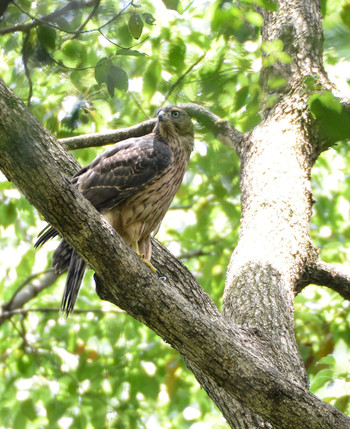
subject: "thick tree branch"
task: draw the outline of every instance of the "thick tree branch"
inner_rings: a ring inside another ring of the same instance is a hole
[[[340,264],[331,264],[318,260],[317,262],[309,266],[307,270],[305,280],[298,288],[297,292],[299,292],[305,287],[310,284],[312,284],[329,287],[340,294],[344,299],[350,300],[350,270],[346,267]]]
[[[321,401],[301,386],[288,380],[285,375],[271,365],[268,352],[269,344],[259,334],[259,330],[241,328],[225,317],[182,264],[164,250],[155,249],[156,265],[168,281],[162,282],[150,272],[131,249],[126,246],[119,236],[91,205],[70,183],[48,146],[48,133],[0,80],[0,166],[5,175],[17,185],[47,219],[84,258],[94,270],[96,274],[98,294],[104,299],[108,299],[148,326],[180,352],[199,380],[206,378],[220,388],[209,392],[234,428],[234,416],[230,416],[230,398],[239,402],[260,415],[278,428],[350,428],[350,420],[332,406]],[[49,143],[57,146],[52,136]]]

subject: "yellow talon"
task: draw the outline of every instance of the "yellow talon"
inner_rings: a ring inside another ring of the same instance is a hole
[[[144,257],[144,255],[139,252],[138,242],[134,242],[132,246],[133,250],[135,251],[142,261],[147,267],[149,267],[152,272],[152,273],[156,274],[157,273],[157,269],[152,265],[150,261],[146,260]]]
[[[156,274],[157,273],[157,269],[153,266],[151,262],[145,259],[140,255],[142,261],[145,265],[149,267],[152,272],[152,273]]]

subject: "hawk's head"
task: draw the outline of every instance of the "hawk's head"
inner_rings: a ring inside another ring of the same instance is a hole
[[[187,140],[190,146],[193,146],[193,137],[194,133],[193,124],[188,114],[182,109],[178,107],[174,106],[167,106],[160,108],[157,112],[157,123],[154,131],[158,134],[163,138],[167,140],[177,138],[175,139],[182,138]],[[192,147],[189,149],[192,150]]]

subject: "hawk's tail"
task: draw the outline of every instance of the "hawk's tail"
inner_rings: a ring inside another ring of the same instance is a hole
[[[67,277],[64,291],[62,299],[61,304],[60,310],[64,312],[66,317],[73,311],[78,295],[82,281],[86,268],[86,264],[82,258],[72,249],[69,265]]]
[[[35,248],[37,248],[42,245],[47,241],[52,238],[58,235],[57,231],[52,227],[49,225],[48,225],[39,233],[38,238],[38,239],[34,245]]]
[[[86,265],[82,258],[77,254],[65,240],[63,239],[55,251],[53,257],[52,267],[55,269],[56,273],[62,273],[68,269],[68,272],[60,309],[61,311],[65,312],[66,318],[73,310],[76,302],[83,277],[86,269]],[[42,230],[35,245],[36,248],[40,246],[50,239],[58,235],[57,231],[49,225],[43,230]]]

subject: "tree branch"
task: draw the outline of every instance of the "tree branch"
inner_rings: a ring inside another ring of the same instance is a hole
[[[72,40],[76,39],[90,20],[91,20],[96,13],[98,8],[100,4],[100,0],[96,0],[94,7],[93,7],[88,16],[85,20],[78,28],[75,32],[75,35],[72,36]]]
[[[220,407],[233,428],[235,417],[231,415],[232,401],[237,401],[279,428],[350,428],[350,420],[331,405],[323,402],[301,386],[288,380],[285,375],[272,366],[268,356],[268,342],[259,337],[259,332],[235,325],[223,315],[185,267],[163,248],[155,246],[155,264],[162,274],[167,276],[167,281],[162,282],[150,271],[114,230],[71,183],[60,168],[59,162],[62,154],[56,155],[48,145],[48,133],[5,85],[0,80],[0,168],[45,216],[48,220],[89,264],[96,273],[97,291],[100,297],[109,300],[152,329],[179,351],[199,380],[207,380],[219,388],[210,390],[211,397]],[[51,136],[49,146],[59,146]],[[67,160],[71,166],[71,159],[67,154]]]
[[[96,0],[90,0],[85,3],[77,0],[73,0],[68,3],[63,7],[55,11],[40,18],[31,17],[33,20],[30,22],[25,24],[21,24],[5,28],[0,29],[0,35],[3,35],[16,32],[27,32],[31,29],[43,23],[49,22],[63,15],[72,10],[81,9],[93,6],[96,2]]]
[[[72,137],[60,139],[59,141],[67,150],[71,150],[91,147],[102,146],[119,142],[128,138],[134,137],[138,137],[142,136],[151,132],[155,125],[156,119],[152,119],[141,123],[134,126],[122,129],[99,133],[95,133],[91,134]]]
[[[60,310],[59,307],[55,308],[41,307],[36,308],[31,308],[25,309],[21,308],[12,310],[5,311],[0,314],[0,325],[6,320],[16,315],[26,315],[29,313],[53,313],[58,314]],[[119,309],[111,310],[105,310],[98,308],[92,308],[88,309],[75,309],[73,314],[84,314],[88,313],[105,314],[122,314],[125,312]]]
[[[148,133],[152,130],[155,124],[155,119],[152,119],[127,128],[105,132],[60,139],[60,143],[68,150],[107,145],[111,144],[133,137],[139,137]],[[188,103],[180,105],[189,115],[212,132],[216,138],[224,144],[239,151],[244,135],[238,131],[227,121],[222,119],[214,114],[204,107],[193,103]]]
[[[244,139],[245,135],[234,128],[230,122],[219,117],[204,107],[197,104],[191,103],[186,103],[184,104],[180,104],[180,107],[184,109],[190,116],[194,118],[202,125],[214,134],[215,137],[226,146],[233,148],[240,154],[241,145]]]
[[[44,272],[35,274],[29,277],[15,292],[11,299],[0,307],[0,325],[7,319],[18,312],[27,303],[39,294],[40,292],[54,284],[59,276],[60,275],[56,273],[51,269]]]
[[[350,300],[350,270],[346,267],[340,264],[330,264],[319,260],[307,268],[307,276],[304,283],[298,288],[298,292],[308,285],[313,284],[321,286],[325,286],[330,288],[337,292],[345,299]]]
[[[170,85],[170,87],[164,97],[163,104],[165,104],[168,99],[175,89],[182,81],[185,77],[189,75],[194,68],[205,58],[206,52],[205,53],[198,57],[196,61],[187,68],[183,74],[178,77],[174,83]]]

